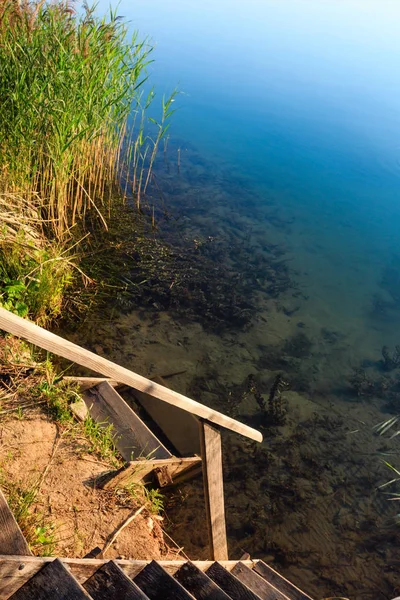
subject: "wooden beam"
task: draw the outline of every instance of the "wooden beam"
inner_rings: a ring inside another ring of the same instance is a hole
[[[48,351],[81,365],[105,376],[113,379],[182,409],[218,425],[226,428],[258,442],[262,442],[262,434],[258,431],[223,414],[167,388],[95,354],[16,315],[0,307],[0,328],[14,335],[22,338]]]
[[[32,554],[18,524],[13,515],[5,497],[0,489],[0,554],[21,555],[30,555]]]
[[[94,600],[74,577],[62,561],[58,559],[48,563],[12,595],[11,600],[53,600],[57,599],[80,600]]]
[[[207,520],[211,551],[211,558],[217,561],[228,560],[228,553],[226,531],[223,485],[222,455],[221,434],[219,428],[212,425],[205,421],[200,421],[200,436],[202,451],[203,478]]]
[[[175,477],[188,472],[201,463],[201,457],[182,458],[172,457],[173,458],[158,460],[159,459],[152,460],[132,461],[117,471],[109,476],[104,484],[99,483],[99,487],[106,489],[112,489],[116,487],[122,487],[130,483],[146,480],[151,473],[156,470],[166,468],[170,479],[174,482]]]
[[[80,392],[83,392],[103,382],[107,382],[114,387],[118,387],[118,381],[108,378],[90,377],[68,376],[64,376],[63,379],[65,381],[78,384],[80,388]]]
[[[84,393],[83,398],[92,418],[97,422],[106,426],[112,424],[115,432],[114,442],[116,447],[126,462],[134,458],[150,456],[160,459],[170,458],[172,455],[129,406],[124,400],[106,380],[100,384]]]

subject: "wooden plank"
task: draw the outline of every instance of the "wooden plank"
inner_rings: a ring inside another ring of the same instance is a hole
[[[305,593],[276,571],[271,567],[262,561],[258,561],[254,566],[254,571],[257,573],[267,581],[276,587],[293,600],[312,600],[312,598]]]
[[[112,489],[116,487],[123,487],[129,483],[147,480],[152,472],[157,469],[163,468],[167,468],[169,477],[174,481],[174,478],[190,471],[198,465],[201,465],[201,457],[179,458],[173,457],[168,459],[153,459],[138,461],[131,461],[111,475],[108,480],[98,485],[104,489]]]
[[[114,379],[157,398],[216,424],[229,429],[258,442],[262,442],[262,434],[258,431],[227,416],[152,381],[91,352],[20,317],[0,307],[0,328],[12,334],[25,339],[33,344],[103,375]]]
[[[80,392],[83,392],[103,382],[107,382],[114,387],[117,387],[119,384],[116,380],[108,378],[90,377],[68,376],[64,376],[63,379],[65,381],[78,384],[80,388]]]
[[[148,596],[130,579],[114,561],[110,561],[95,572],[83,585],[84,588],[94,600],[148,600]]]
[[[87,600],[91,597],[78,582],[59,559],[53,559],[53,561],[44,566],[39,572],[11,596],[9,600],[53,600],[57,599],[62,600]]]
[[[260,600],[259,596],[249,589],[237,578],[225,569],[218,562],[214,562],[206,572],[207,576],[211,578],[224,592],[234,600]]]
[[[205,498],[207,523],[208,527],[211,551],[211,557],[215,560],[228,560],[228,555],[223,488],[223,478],[222,457],[221,434],[219,428],[204,421],[200,421],[200,437],[202,449],[202,457],[204,492]]]
[[[115,444],[118,450],[126,461],[130,461],[134,457],[151,455],[152,458],[164,459],[173,456],[169,452],[108,382],[104,382],[85,392],[83,397],[93,419],[99,423],[112,424],[115,430]]]
[[[185,590],[183,586],[164,570],[161,565],[155,561],[151,561],[133,580],[151,600],[189,600],[194,598],[190,593]]]
[[[204,573],[191,562],[187,562],[176,572],[174,576],[176,580],[180,582],[184,588],[190,592],[197,600],[229,600],[229,596],[214,582]]]
[[[3,493],[0,488],[0,554],[21,555],[30,555],[32,554],[25,538],[22,533],[20,528],[11,510]]]
[[[200,444],[198,424],[198,420],[191,414],[175,406],[169,405],[154,397],[146,393],[134,389],[133,394],[149,415],[161,429],[176,449],[180,456],[187,456],[195,454],[200,454]],[[162,377],[158,376],[151,379],[156,383],[167,387]]]
[[[253,570],[249,568],[245,565],[239,562],[231,572],[237,578],[251,590],[259,596],[263,600],[291,600],[291,598],[284,594],[276,587],[264,579]]]
[[[36,574],[44,565],[55,560],[51,557],[19,556],[3,555],[0,558],[0,600],[7,600],[11,594],[21,587],[23,584]],[[66,565],[77,580],[82,583],[92,576],[94,572],[109,560],[106,559],[61,558],[61,561]],[[144,567],[151,561],[121,560],[116,560],[116,562],[129,577],[133,578]],[[161,566],[171,574],[174,574],[187,561],[160,561]],[[195,566],[202,571],[206,571],[212,564],[212,561],[194,561]],[[220,563],[226,570],[232,570],[238,561],[221,561]],[[250,567],[255,563],[252,560],[245,563]]]

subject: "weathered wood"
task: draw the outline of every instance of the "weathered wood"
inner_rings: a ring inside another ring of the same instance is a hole
[[[185,589],[189,591],[197,600],[230,600],[228,595],[214,582],[204,573],[191,562],[187,562],[176,572],[174,576],[176,580],[180,582]]]
[[[64,376],[62,380],[69,382],[78,384],[81,392],[83,392],[103,382],[107,382],[114,387],[117,387],[119,384],[115,379],[95,377],[66,376]]]
[[[211,550],[211,557],[215,560],[228,560],[228,555],[223,488],[223,475],[222,458],[221,435],[219,428],[212,425],[204,421],[200,421],[200,433],[203,473],[204,492],[205,498],[207,523],[208,527]]]
[[[256,430],[227,416],[167,388],[153,382],[148,379],[95,354],[20,317],[0,307],[0,328],[16,336],[21,337],[38,346],[103,375],[111,378],[180,408],[216,424],[229,429],[258,442],[262,442],[262,434]]]
[[[239,562],[233,569],[231,573],[241,581],[245,585],[263,600],[291,600],[291,598],[284,594],[276,587],[264,579],[253,570],[249,568],[245,565]]]
[[[181,456],[187,456],[195,454],[200,454],[200,445],[198,425],[198,420],[191,414],[184,410],[175,406],[169,405],[150,395],[133,389],[134,396],[167,437]],[[167,387],[162,377],[158,376],[151,379],[156,383]]]
[[[257,561],[254,567],[254,571],[289,597],[293,600],[312,600],[312,598],[305,593],[280,574],[271,567],[262,561]]]
[[[19,556],[3,555],[0,558],[0,600],[7,600],[13,592],[20,588],[23,584],[36,574],[44,565],[55,560],[51,557]],[[95,571],[109,561],[105,559],[62,558],[61,561],[66,565],[77,580],[82,583],[92,576]],[[137,573],[151,561],[121,560],[115,561],[129,577],[134,578]],[[174,574],[187,561],[160,561],[161,566],[171,574]],[[204,571],[212,565],[212,561],[194,561],[195,566]],[[238,561],[221,561],[222,566],[228,570],[232,570]],[[255,563],[253,560],[246,563],[250,567]]]
[[[201,465],[201,457],[181,458],[172,457],[167,459],[152,459],[136,461],[131,461],[123,467],[115,472],[115,474],[110,474],[105,482],[98,485],[104,489],[112,489],[116,487],[122,487],[129,483],[148,480],[151,473],[156,469],[166,467],[170,478],[174,483],[174,478],[189,471],[198,465]]]
[[[4,495],[0,488],[0,554],[21,555],[30,555],[32,554],[17,522],[16,521]]]
[[[73,576],[59,559],[53,559],[53,561],[44,566],[39,572],[11,596],[9,600],[86,600],[91,599],[89,595]]]
[[[94,420],[105,425],[113,424],[115,431],[114,441],[118,450],[126,461],[130,461],[133,457],[146,456],[151,454],[152,458],[164,459],[173,456],[169,452],[108,382],[104,382],[86,391],[83,397],[91,415]]]
[[[224,592],[234,600],[260,600],[259,596],[250,590],[238,579],[224,568],[218,562],[214,562],[206,572],[206,575],[212,579]]]
[[[193,596],[183,588],[183,586],[164,570],[156,561],[152,561],[135,577],[134,581],[151,600],[188,600],[193,599]]]
[[[94,600],[148,600],[148,597],[140,589],[122,570],[114,561],[110,561],[95,572],[83,585],[85,589]]]

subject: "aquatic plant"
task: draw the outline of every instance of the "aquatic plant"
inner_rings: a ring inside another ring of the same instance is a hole
[[[380,363],[382,370],[386,371],[390,371],[395,369],[400,366],[400,346],[396,344],[395,350],[391,356],[389,350],[388,346],[382,346],[382,359]]]

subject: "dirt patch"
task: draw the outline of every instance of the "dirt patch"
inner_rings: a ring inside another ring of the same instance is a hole
[[[97,546],[103,548],[108,538],[135,509],[139,508],[143,499],[138,488],[137,498],[123,490],[115,492],[98,489],[95,483],[96,476],[110,469],[110,465],[85,452],[83,439],[66,437],[55,423],[37,409],[21,419],[12,417],[0,423],[0,457],[1,479],[7,495],[15,497],[16,493],[25,494],[40,484],[40,489],[30,511],[35,517],[35,525],[38,537],[42,536],[42,544],[33,549],[35,553],[71,557],[82,557]],[[107,558],[146,559],[176,558],[176,553],[166,545],[160,523],[160,517],[146,510],[124,529],[107,552]]]

